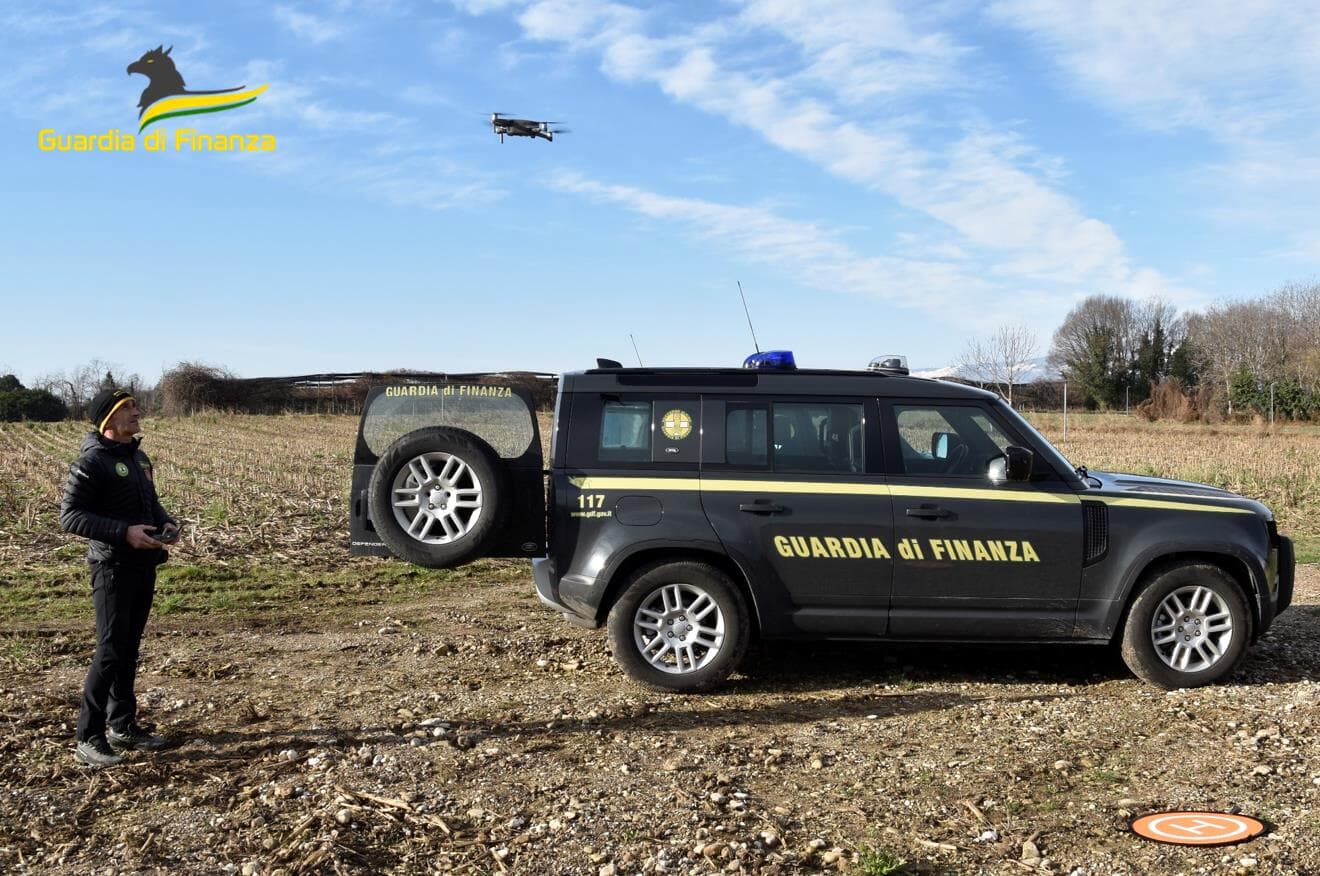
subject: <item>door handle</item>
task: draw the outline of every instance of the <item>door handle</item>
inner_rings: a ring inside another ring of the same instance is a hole
[[[953,516],[953,512],[945,508],[937,506],[923,506],[916,508],[906,508],[906,516],[926,519],[941,519]]]
[[[762,500],[759,500],[751,503],[743,503],[739,505],[739,511],[757,514],[766,514],[781,513],[787,509],[778,504]]]

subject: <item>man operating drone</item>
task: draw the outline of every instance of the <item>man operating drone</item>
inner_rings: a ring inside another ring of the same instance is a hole
[[[491,113],[491,123],[493,132],[499,135],[502,143],[505,136],[514,136],[534,138],[539,137],[553,142],[553,135],[559,133],[566,133],[569,129],[553,127],[555,122],[513,118],[505,116],[500,113]]]

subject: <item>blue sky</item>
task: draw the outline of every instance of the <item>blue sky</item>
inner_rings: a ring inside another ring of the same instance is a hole
[[[371,0],[359,3],[7,3],[0,7],[0,186],[5,203],[0,248],[0,301],[10,316],[0,347],[0,367],[27,381],[98,358],[151,380],[179,361],[202,361],[247,376],[384,369],[561,371],[589,367],[599,355],[635,362],[630,333],[646,365],[737,364],[752,348],[735,282],[743,283],[762,348],[793,348],[801,366],[859,367],[879,353],[905,353],[915,367],[953,362],[970,339],[1019,322],[1037,331],[1042,351],[1069,308],[1090,293],[1161,297],[1186,310],[1314,279],[1320,255],[1320,16],[1302,3],[1019,0],[986,3],[768,0],[656,4],[567,0]],[[270,85],[254,104],[229,112],[160,122],[157,129],[274,134],[274,153],[42,152],[37,133],[134,133],[143,78],[125,67],[158,43],[167,46],[191,90]],[[554,140],[498,140],[488,128],[490,111],[558,121],[572,130]]]

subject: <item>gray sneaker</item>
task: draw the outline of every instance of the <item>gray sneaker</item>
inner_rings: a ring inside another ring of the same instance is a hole
[[[169,742],[166,738],[149,732],[136,724],[132,724],[123,731],[118,731],[112,727],[107,730],[108,743],[116,750],[132,750],[155,751],[165,748]]]
[[[104,735],[95,735],[86,740],[79,741],[75,748],[75,758],[86,765],[97,768],[113,766],[122,763],[124,759],[111,748]]]

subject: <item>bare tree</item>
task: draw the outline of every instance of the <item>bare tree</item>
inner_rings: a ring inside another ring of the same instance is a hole
[[[1289,416],[1302,416],[1320,409],[1320,331],[1320,284],[1289,283],[1259,298],[1234,300],[1215,305],[1188,320],[1189,337],[1195,343],[1206,368],[1228,404],[1229,413],[1233,414],[1235,397],[1250,396],[1242,387],[1271,387],[1271,397],[1276,386],[1286,398],[1284,404]]]
[[[135,373],[124,373],[121,365],[94,359],[67,371],[59,371],[39,376],[33,383],[34,388],[44,389],[63,401],[72,416],[81,417],[90,399],[101,389],[111,386],[128,389],[139,395],[146,389],[143,379]]]
[[[987,338],[975,338],[969,341],[960,359],[961,369],[965,375],[984,384],[993,384],[1011,406],[1014,387],[1033,366],[1039,348],[1036,335],[1023,325],[1013,326],[1002,326]]]

